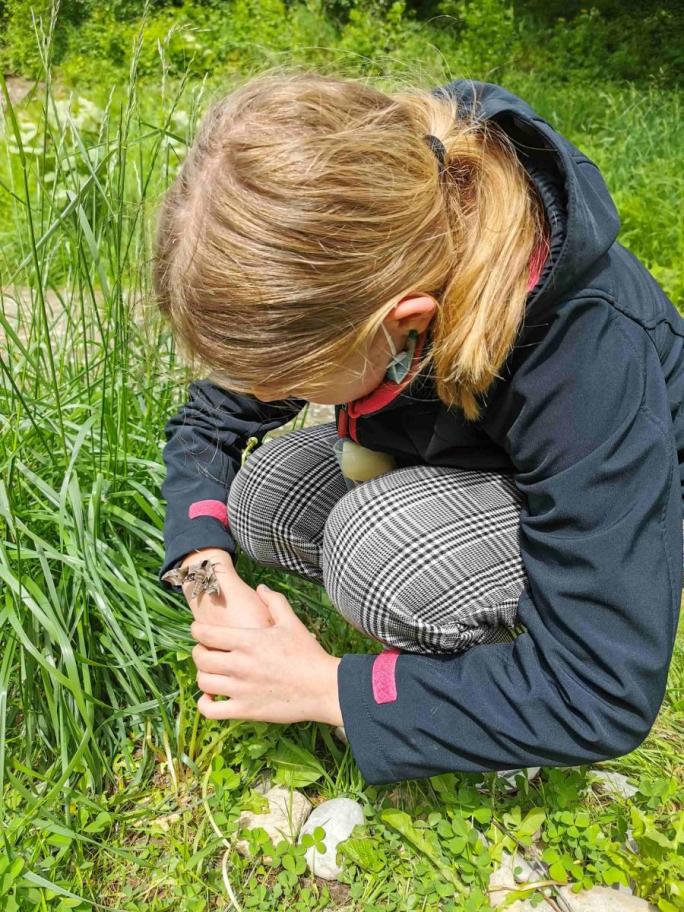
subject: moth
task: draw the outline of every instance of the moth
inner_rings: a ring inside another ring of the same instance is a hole
[[[191,581],[193,585],[189,598],[194,599],[201,590],[210,593],[219,593],[218,579],[214,570],[214,564],[207,558],[199,562],[182,568],[173,568],[165,573],[161,579],[173,585],[182,587],[184,583]]]

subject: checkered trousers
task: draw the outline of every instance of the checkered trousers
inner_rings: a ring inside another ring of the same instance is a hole
[[[527,578],[517,545],[521,497],[508,474],[422,465],[397,468],[348,490],[332,448],[338,434],[334,422],[292,431],[267,441],[251,452],[231,483],[227,505],[231,531],[244,552],[259,564],[283,569],[324,585],[332,604],[352,626],[386,645],[418,653],[458,653],[476,644],[508,641],[514,636],[516,605]]]

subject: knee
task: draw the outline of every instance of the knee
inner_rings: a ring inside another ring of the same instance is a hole
[[[388,491],[381,478],[352,489],[337,502],[324,525],[321,563],[324,587],[337,611],[353,626],[389,645],[432,653],[455,653],[481,642],[499,641],[513,624],[526,575],[516,547],[514,530],[508,542],[499,528],[489,545],[480,534],[475,547],[471,518],[465,514],[461,524],[457,513],[443,521],[439,509],[434,516],[426,506],[424,520],[415,516],[414,501],[396,494],[398,487]]]

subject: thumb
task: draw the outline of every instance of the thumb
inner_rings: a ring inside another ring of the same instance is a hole
[[[290,623],[293,619],[299,621],[288,600],[282,593],[272,590],[262,583],[257,586],[256,591],[268,608],[272,617],[274,624],[285,624]]]

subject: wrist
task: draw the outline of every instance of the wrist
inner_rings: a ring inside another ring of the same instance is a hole
[[[194,564],[206,559],[213,561],[220,561],[223,570],[235,571],[232,555],[224,549],[211,547],[198,549],[188,553],[183,557],[178,566],[182,568],[188,567],[190,564]]]
[[[314,720],[335,726],[343,726],[343,721],[339,697],[339,692],[337,676],[341,658],[328,655],[321,675],[322,690]]]

